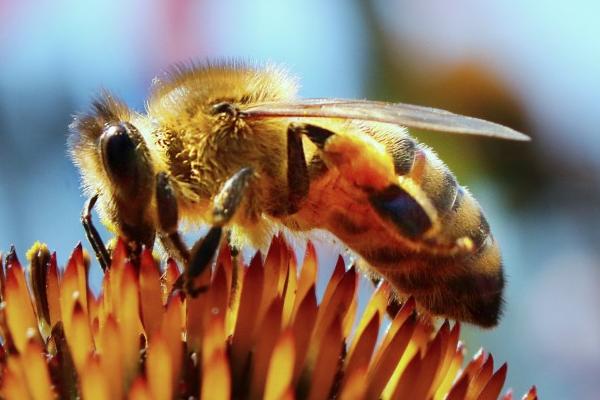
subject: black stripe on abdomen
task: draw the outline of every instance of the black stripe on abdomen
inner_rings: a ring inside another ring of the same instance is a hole
[[[459,191],[457,180],[449,170],[446,170],[443,174],[442,183],[435,193],[428,193],[437,211],[441,214],[443,214],[451,210]]]
[[[406,237],[413,239],[420,237],[431,228],[432,223],[429,217],[423,208],[411,195],[398,185],[391,185],[382,191],[369,196],[369,200],[372,206],[382,219],[392,222]]]
[[[400,176],[408,174],[411,170],[413,166],[415,157],[415,153],[417,149],[417,144],[413,139],[409,137],[405,137],[400,140],[394,144],[391,151],[392,153],[394,163],[395,173]]]

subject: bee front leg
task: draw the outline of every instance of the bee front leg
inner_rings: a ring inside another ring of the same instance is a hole
[[[167,175],[163,173],[157,174],[156,187],[156,193],[158,216],[161,231],[160,238],[169,253],[174,255],[186,264],[185,272],[179,278],[175,284],[173,289],[184,289],[186,293],[194,297],[207,289],[203,287],[194,287],[194,279],[203,273],[209,265],[218,249],[220,242],[224,225],[229,222],[237,210],[245,192],[253,172],[251,168],[243,168],[226,181],[214,200],[213,207],[213,225],[207,234],[195,243],[191,250],[188,250],[177,229],[178,211],[175,193]]]
[[[156,177],[156,199],[159,228],[159,237],[168,254],[187,265],[190,258],[190,253],[181,236],[178,229],[179,212],[175,192],[166,172],[159,172]]]
[[[178,225],[179,215],[177,201],[174,189],[169,179],[168,175],[164,172],[159,172],[156,177],[156,199],[159,229],[159,236],[160,240],[168,254],[182,262],[185,266],[185,272],[178,278],[173,287],[173,290],[184,290],[188,293],[195,295],[203,291],[203,288],[193,288],[191,285],[192,280],[190,271],[193,264],[197,266],[197,258],[198,251],[209,251],[212,249],[203,249],[197,248],[195,254],[194,261],[192,264],[192,254],[183,240],[178,230]]]
[[[87,200],[83,208],[81,216],[81,221],[87,238],[95,253],[97,259],[103,271],[106,272],[109,267],[111,262],[111,258],[108,251],[105,246],[99,233],[93,224],[92,219],[92,211],[98,198],[98,193]]]

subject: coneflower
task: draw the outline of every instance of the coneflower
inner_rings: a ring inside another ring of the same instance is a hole
[[[2,342],[0,347],[1,397],[9,399],[164,399],[179,398],[226,399],[379,399],[496,399],[500,395],[508,368],[505,363],[495,371],[493,357],[482,351],[463,367],[464,349],[459,339],[461,326],[444,322],[438,330],[416,316],[414,300],[406,301],[389,324],[384,324],[390,289],[386,284],[379,285],[362,314],[357,316],[357,287],[359,276],[353,268],[347,269],[340,257],[319,304],[315,291],[318,263],[313,246],[309,242],[301,269],[297,264],[294,252],[282,238],[275,237],[264,260],[257,253],[247,267],[239,257],[233,257],[228,246],[222,246],[213,268],[205,271],[194,284],[207,289],[193,299],[172,288],[180,273],[174,261],[168,261],[163,272],[148,249],[134,262],[130,260],[124,242],[118,241],[113,252],[111,268],[105,273],[99,296],[90,291],[88,279],[88,262],[80,245],[76,247],[63,271],[58,268],[55,254],[51,254],[45,245],[35,244],[28,254],[30,269],[26,275],[13,249],[6,257],[0,272],[2,304],[0,319]],[[536,392],[533,387],[523,399],[537,399]],[[513,398],[509,392],[503,399]]]

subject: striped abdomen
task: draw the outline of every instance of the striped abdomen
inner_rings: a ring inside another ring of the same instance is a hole
[[[453,175],[431,150],[417,142],[403,131],[389,132],[367,128],[367,132],[385,145],[394,158],[396,174],[408,178],[418,185],[436,211],[435,222],[440,228],[433,238],[424,239],[432,221],[427,220],[419,203],[400,189],[385,196],[385,205],[390,205],[384,212],[376,211],[363,201],[362,206],[357,205],[357,199],[349,199],[346,206],[334,207],[329,216],[329,229],[366,260],[375,271],[392,283],[401,295],[413,295],[421,305],[432,313],[470,322],[486,327],[496,325],[501,312],[504,277],[499,249],[490,232],[489,225],[477,202],[466,189],[460,186]],[[465,237],[473,242],[473,250],[452,255],[441,247],[437,252],[435,243],[448,244]],[[389,233],[389,220],[393,220],[400,231],[410,236],[410,242],[423,243],[422,249],[407,245],[407,241],[398,239]]]

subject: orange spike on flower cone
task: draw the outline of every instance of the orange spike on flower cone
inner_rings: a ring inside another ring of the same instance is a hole
[[[411,398],[420,399],[495,399],[500,395],[507,373],[506,363],[494,372],[493,357],[482,351],[461,371],[464,355],[463,345],[459,342],[460,326],[446,322],[437,330],[417,315],[415,300],[407,299],[389,324],[384,321],[392,289],[384,282],[378,286],[361,315],[357,315],[359,275],[339,258],[320,303],[316,294],[318,258],[314,247],[309,241],[302,265],[298,266],[294,253],[281,235],[273,239],[265,259],[258,252],[247,267],[225,246],[220,249],[212,269],[208,269],[193,282],[207,288],[194,298],[172,288],[181,273],[172,259],[161,269],[148,249],[130,258],[125,242],[118,240],[112,254],[112,265],[105,273],[101,292],[94,296],[88,281],[88,265],[82,246],[76,247],[61,275],[55,258],[44,245],[36,244],[29,253],[30,272],[27,276],[13,251],[0,270],[0,290],[4,301],[0,311],[0,397],[9,399],[96,398],[168,399],[172,398],[241,399]],[[538,399],[534,386],[523,399]],[[512,398],[510,392],[502,398]]]

